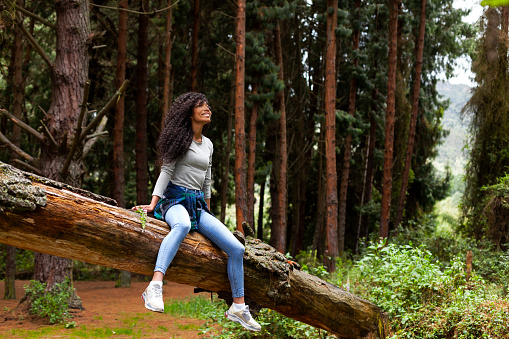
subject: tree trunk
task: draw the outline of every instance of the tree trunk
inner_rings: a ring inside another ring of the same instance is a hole
[[[247,205],[246,198],[246,173],[245,126],[245,95],[244,91],[245,75],[245,10],[246,4],[245,0],[239,0],[236,21],[236,68],[235,99],[235,185],[236,207],[236,229],[242,232],[242,224],[246,219],[246,209]]]
[[[194,0],[193,24],[192,43],[192,50],[191,73],[191,91],[196,91],[197,85],[197,60],[198,44],[199,22],[199,17],[200,13],[199,8],[200,7],[199,0]]]
[[[256,155],[256,137],[257,139],[256,130],[256,123],[258,116],[258,104],[255,99],[253,102],[253,106],[250,118],[249,133],[248,139],[249,141],[249,151],[248,155],[247,176],[247,217],[246,219],[250,226],[254,228],[254,208],[255,200],[254,195]],[[257,93],[258,85],[256,82],[253,86],[253,96],[256,97]]]
[[[5,282],[4,299],[16,299],[15,283],[16,267],[16,262],[15,258],[16,254],[16,247],[7,245],[5,245],[6,254],[5,269]]]
[[[116,106],[114,132],[113,161],[113,197],[117,202],[119,207],[125,207],[124,191],[125,185],[124,166],[124,153],[123,149],[124,141],[123,135],[124,127],[125,96],[120,96]],[[121,87],[125,80],[126,70],[127,38],[127,29],[128,13],[125,11],[119,11],[119,21],[117,54],[117,62],[116,85],[117,91]],[[131,276],[130,272],[122,271],[120,273],[118,284],[121,288],[130,286],[130,282]],[[119,2],[119,8],[128,9],[128,0],[123,0]]]
[[[148,98],[147,94],[148,88],[148,28],[149,20],[148,15],[139,14],[137,70],[137,87],[136,100],[137,104],[136,109],[136,178],[137,204],[145,204],[149,203],[148,188],[147,147],[147,110]],[[149,0],[142,0],[142,10],[147,13],[149,9]]]
[[[120,207],[125,207],[124,190],[125,183],[124,168],[124,140],[123,136],[124,126],[125,96],[121,96],[117,103],[115,114],[114,139],[113,154],[113,197],[117,202]],[[117,54],[117,70],[115,82],[117,90],[121,87],[125,80],[126,74],[127,39],[127,25],[128,13],[125,11],[119,11],[119,21]],[[119,2],[119,8],[128,9],[128,0],[123,0]]]
[[[391,204],[392,182],[393,149],[394,145],[395,102],[396,75],[397,59],[397,30],[398,22],[399,0],[390,0],[389,37],[388,77],[387,101],[385,127],[385,137],[384,160],[382,188],[381,217],[379,235],[382,238],[387,238],[389,235],[390,211]]]
[[[236,88],[232,80],[233,87],[232,85],[230,107],[228,111],[227,130],[227,142],[226,149],[224,152],[224,156],[223,165],[224,171],[223,176],[221,179],[221,203],[220,220],[223,224],[225,222],[226,214],[227,197],[228,191],[229,174],[230,160],[230,156],[232,141],[232,136],[233,112],[235,101],[235,96]]]
[[[70,131],[74,131],[77,125],[83,99],[84,86],[88,75],[88,39],[90,34],[89,13],[89,1],[62,0],[55,3],[55,7],[57,15],[56,26],[57,43],[54,65],[51,75],[52,96],[51,105],[47,113],[47,127],[60,147],[56,148],[46,145],[41,148],[40,167],[41,173],[49,178],[65,182],[75,187],[80,187],[84,169],[80,152],[74,157],[64,178],[61,174],[62,169],[73,141],[69,134]],[[51,289],[55,283],[62,283],[67,276],[72,280],[72,260],[35,252],[34,279],[47,283],[46,290]],[[81,307],[81,301],[75,298],[70,307]]]
[[[264,179],[260,185],[260,198],[258,214],[257,231],[257,238],[263,241],[263,226],[264,206],[265,190],[266,180]]]
[[[280,114],[279,123],[279,138],[278,142],[279,150],[279,162],[275,165],[279,167],[277,185],[277,190],[278,198],[276,210],[277,216],[277,221],[273,223],[273,231],[271,234],[271,245],[275,247],[280,253],[286,253],[287,221],[286,207],[287,203],[287,169],[288,165],[286,121],[286,114],[284,89],[277,94]],[[274,41],[276,57],[276,62],[279,68],[278,75],[278,80],[284,81],[283,63],[280,26],[278,21],[274,30]]]
[[[338,0],[327,0],[327,39],[326,62],[325,91],[325,109],[326,113],[325,126],[325,143],[326,165],[326,239],[327,243],[326,247],[325,260],[329,273],[335,270],[335,258],[339,255],[338,246],[338,207],[337,184],[335,136],[336,79],[336,68],[335,64],[336,58],[336,40],[335,31],[337,24],[337,18]]]
[[[423,51],[425,34],[426,14],[426,0],[422,0],[421,6],[420,19],[419,34],[416,46],[416,68],[413,88],[412,109],[408,139],[404,166],[397,210],[394,226],[397,227],[402,220],[406,197],[407,188],[415,139],[417,119],[421,78],[423,58]]]
[[[18,119],[22,121],[23,103],[25,90],[23,72],[23,33],[19,27],[15,26],[14,33],[14,40],[12,48],[11,61],[11,66],[13,86],[13,99],[12,114]],[[16,263],[16,247],[6,246],[6,255],[5,284],[4,299],[16,299],[15,285]],[[20,147],[21,141],[21,128],[17,125],[13,123],[12,128],[11,141],[15,146]],[[24,0],[18,0],[17,2],[20,7],[24,7]],[[11,161],[17,158],[16,153],[12,152],[11,155]],[[16,15],[22,15],[18,11]]]
[[[346,206],[349,177],[351,154],[352,135],[348,134],[345,139],[345,149],[342,170],[342,176],[340,186],[339,203],[338,240],[338,244],[339,254],[344,253],[346,225]],[[355,116],[357,84],[355,75],[352,74],[350,84],[349,101],[348,112],[352,117]],[[356,24],[353,34],[353,52],[355,53],[359,48],[360,33],[357,25]],[[356,20],[359,21],[360,0],[356,0],[355,3]],[[353,61],[354,68],[358,68],[358,58],[356,57]]]
[[[161,131],[163,128],[166,115],[171,104],[170,87],[171,61],[171,54],[173,41],[172,36],[172,21],[173,7],[169,7],[171,8],[167,11],[166,22],[165,49],[164,72],[163,97]],[[168,6],[173,6],[173,0],[169,0]]]
[[[111,199],[95,196],[89,192],[76,189],[16,170],[11,166],[0,163],[0,192],[7,192],[7,184],[11,193],[0,195],[0,206],[3,210],[3,216],[0,220],[0,242],[31,250],[45,251],[52,254],[81,260],[85,259],[90,263],[145,274],[152,274],[160,244],[168,231],[168,225],[164,222],[151,218],[142,226],[140,216],[132,211],[109,205]],[[300,271],[297,266],[288,263],[285,257],[273,248],[257,239],[247,238],[244,260],[245,284],[247,296],[261,307],[268,307],[284,315],[331,332],[341,338],[384,338],[384,326],[380,308],[375,305],[318,278]],[[196,231],[186,236],[166,276],[171,281],[192,285],[215,292],[231,294],[226,269],[227,255]],[[24,194],[25,199],[20,199],[18,194]],[[243,238],[238,231],[237,236]]]

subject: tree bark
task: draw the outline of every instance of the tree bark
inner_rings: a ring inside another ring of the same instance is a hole
[[[85,259],[90,263],[145,274],[152,274],[160,244],[169,231],[166,223],[149,217],[145,225],[141,224],[140,216],[135,212],[110,205],[107,198],[97,201],[90,192],[74,190],[70,187],[19,171],[8,165],[0,163],[0,192],[7,192],[7,184],[11,193],[0,194],[0,206],[3,210],[3,216],[0,220],[0,242],[31,250],[43,251],[52,254],[81,260]],[[244,260],[246,294],[260,306],[270,308],[284,315],[331,332],[341,338],[384,338],[384,325],[380,309],[375,305],[318,278],[298,270],[298,266],[289,264],[284,256],[258,239],[247,238]],[[197,286],[214,292],[231,294],[226,271],[227,255],[197,232],[191,232],[186,236],[166,276],[171,281]],[[18,194],[24,194],[25,199],[20,199]]]
[[[249,134],[248,138],[249,142],[248,146],[249,146],[248,160],[247,171],[247,215],[246,219],[250,226],[254,228],[254,206],[255,202],[254,195],[256,155],[256,143],[257,139],[256,130],[256,123],[258,116],[258,104],[255,99],[253,102],[253,106],[250,118],[249,130]],[[257,93],[258,85],[256,82],[253,86],[253,96],[256,97]]]
[[[342,174],[340,186],[338,220],[338,248],[340,256],[344,252],[346,225],[346,206],[350,167],[351,153],[352,135],[348,134],[345,139],[345,147],[342,170]],[[353,117],[355,114],[356,103],[357,81],[356,77],[353,73],[351,76],[349,98],[348,114]],[[354,54],[359,48],[360,32],[357,24],[354,29],[353,34],[353,48]],[[359,21],[360,0],[355,1],[356,20]],[[353,65],[356,69],[358,66],[358,59],[356,56],[353,61]]]
[[[16,262],[15,258],[16,254],[16,247],[7,245],[5,245],[6,254],[6,258],[5,265],[6,263],[5,272],[5,282],[4,299],[16,299],[15,283],[16,267]]]
[[[191,72],[191,91],[196,91],[197,85],[197,60],[198,44],[199,22],[199,17],[200,13],[199,9],[200,5],[199,0],[194,0],[193,24],[192,43],[192,49]]]
[[[266,183],[266,179],[265,179],[261,182],[260,187],[260,198],[258,214],[257,229],[257,238],[263,241],[263,225],[264,209],[265,189]]]
[[[148,15],[139,15],[138,24],[139,22],[138,39],[137,73],[136,118],[136,180],[137,204],[145,204],[149,203],[148,190],[147,145],[147,131],[148,77],[148,29],[149,19]],[[142,0],[142,10],[148,13],[149,7],[149,0]]]
[[[169,108],[171,104],[170,87],[171,61],[171,54],[173,41],[172,36],[172,29],[173,7],[169,7],[171,8],[167,11],[166,24],[165,47],[164,74],[163,95],[162,119],[161,124],[161,130],[163,129],[163,125]],[[173,6],[173,0],[169,0],[168,6]]]
[[[243,232],[242,224],[246,219],[246,209],[247,205],[246,198],[246,173],[245,126],[245,95],[244,91],[245,77],[245,23],[246,19],[245,12],[246,3],[245,0],[239,0],[236,21],[236,72],[235,95],[235,186],[236,208],[236,226],[239,231]]]
[[[233,110],[235,106],[235,96],[236,88],[232,79],[231,101],[230,99],[231,104],[228,111],[227,128],[227,141],[226,150],[224,151],[223,170],[223,176],[221,179],[221,202],[220,221],[224,224],[226,216],[226,211],[228,188],[229,177],[230,159],[230,155],[232,143],[232,134],[233,114]]]
[[[339,255],[338,244],[338,206],[337,183],[335,137],[336,80],[336,40],[335,31],[337,24],[337,20],[338,0],[327,0],[327,38],[326,61],[325,92],[325,109],[326,113],[325,126],[325,143],[326,165],[326,239],[327,243],[326,247],[325,260],[329,273],[335,270],[335,258]]]
[[[415,75],[413,87],[412,108],[409,132],[404,166],[397,210],[394,226],[398,227],[403,217],[405,203],[412,157],[415,139],[417,120],[419,102],[419,98],[423,58],[423,51],[425,34],[426,14],[426,0],[422,0],[421,5],[419,35],[417,40],[416,49],[416,62]]]
[[[286,109],[285,104],[284,89],[277,94],[277,100],[279,104],[279,111],[280,115],[279,122],[279,138],[278,142],[279,150],[279,161],[276,165],[280,169],[276,172],[279,174],[277,182],[277,193],[278,197],[276,209],[277,218],[273,223],[273,230],[271,234],[271,245],[275,247],[280,253],[286,253],[287,223],[287,215],[286,211],[287,199],[287,169],[288,165],[287,142],[286,119]],[[283,63],[280,26],[278,21],[274,30],[274,42],[276,57],[276,62],[279,68],[278,75],[278,80],[284,81]]]
[[[113,198],[117,201],[119,206],[125,207],[124,190],[125,183],[124,168],[124,140],[123,136],[124,126],[125,96],[120,96],[116,106],[115,117],[114,135],[113,158]],[[127,40],[127,27],[128,13],[125,11],[119,11],[119,21],[117,55],[117,62],[116,85],[117,91],[121,87],[125,80],[126,74]],[[119,2],[119,8],[128,9],[128,0],[123,0]]]
[[[41,173],[46,177],[65,182],[76,187],[80,186],[84,170],[81,154],[75,154],[64,179],[61,172],[69,151],[73,144],[69,132],[76,129],[83,99],[84,86],[88,75],[88,39],[90,34],[89,13],[89,1],[62,0],[55,3],[57,17],[56,24],[56,53],[51,74],[52,99],[50,108],[47,113],[47,127],[60,147],[56,148],[46,144],[41,148],[40,167]],[[72,260],[51,256],[47,254],[35,253],[34,274],[34,279],[47,283],[46,290],[51,289],[55,283],[62,283],[67,276],[72,280]],[[81,307],[81,302],[76,299],[70,307]]]
[[[116,106],[115,117],[113,151],[113,197],[117,202],[120,207],[125,207],[124,188],[125,190],[124,157],[124,140],[123,135],[124,127],[125,95],[120,96]],[[117,55],[117,70],[115,82],[117,90],[121,87],[125,80],[126,74],[127,40],[127,31],[128,13],[125,11],[119,11],[119,19]],[[121,271],[117,285],[121,287],[126,287],[130,286],[131,276],[130,272],[125,271]],[[128,9],[128,0],[123,0],[119,2],[119,8]]]
[[[394,139],[395,107],[396,70],[397,64],[397,30],[398,22],[399,0],[390,0],[389,35],[388,79],[387,100],[385,127],[385,137],[384,160],[382,188],[381,216],[379,234],[380,238],[387,238],[389,235],[390,211],[391,205],[393,157]]]
[[[11,66],[13,86],[13,101],[12,112],[13,116],[22,121],[23,103],[25,90],[23,72],[23,33],[19,27],[15,26],[14,33],[14,40],[12,48],[11,61]],[[15,285],[16,263],[16,248],[11,246],[6,246],[6,255],[5,284],[4,299],[16,299]],[[21,148],[21,128],[17,125],[13,123],[12,128],[11,142],[16,146]],[[15,152],[11,152],[11,160],[18,158],[17,154]],[[24,7],[24,0],[18,0],[17,2],[20,7]],[[22,16],[19,12],[15,14]]]

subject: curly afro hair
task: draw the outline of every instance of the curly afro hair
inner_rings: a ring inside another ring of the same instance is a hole
[[[158,164],[169,163],[180,160],[184,156],[191,144],[193,139],[193,133],[192,129],[191,118],[194,108],[204,103],[208,104],[208,100],[203,93],[189,92],[179,96],[169,109],[164,122],[164,127],[160,135],[157,143],[158,159]]]

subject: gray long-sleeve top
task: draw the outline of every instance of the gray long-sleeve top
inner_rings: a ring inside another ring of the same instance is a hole
[[[202,135],[202,142],[197,142],[193,140],[187,152],[182,159],[171,163],[164,163],[161,168],[161,172],[158,178],[152,194],[157,196],[162,197],[170,180],[173,184],[190,189],[201,190],[204,194],[204,199],[210,199],[211,195],[211,172],[213,148],[212,142],[206,137]]]

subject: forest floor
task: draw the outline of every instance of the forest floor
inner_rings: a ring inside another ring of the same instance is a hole
[[[30,281],[16,281],[16,300],[3,300],[5,282],[0,280],[0,325],[0,338],[24,338],[28,337],[47,338],[94,337],[137,338],[141,337],[160,338],[204,338],[199,333],[205,322],[204,320],[185,318],[150,311],[145,308],[140,296],[148,284],[147,282],[132,282],[131,286],[126,288],[115,288],[115,281],[80,281],[73,283],[81,299],[84,310],[73,312],[73,319],[69,320],[76,323],[76,327],[68,329],[62,324],[49,325],[47,320],[35,318],[17,307],[24,294],[24,286]],[[166,304],[170,299],[182,300],[194,296],[193,287],[169,282],[164,287],[163,296]]]

